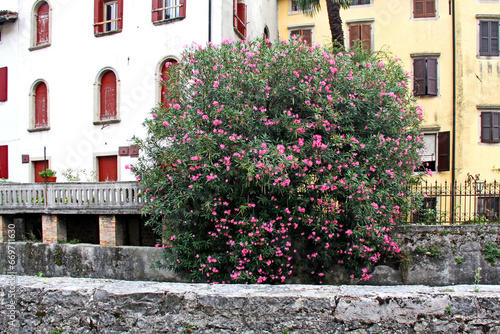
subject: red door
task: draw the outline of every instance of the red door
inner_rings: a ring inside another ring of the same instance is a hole
[[[117,156],[104,156],[98,158],[99,172],[99,182],[106,182],[117,181]]]
[[[47,89],[46,85],[42,81],[37,87],[35,93],[36,94],[35,99],[35,127],[38,128],[42,127],[46,127],[48,123],[47,120]]]
[[[107,71],[102,77],[101,81],[100,102],[100,116],[101,120],[107,120],[116,118],[116,107],[117,103],[116,94],[116,77],[113,71]]]
[[[4,145],[0,146],[0,179],[8,179],[8,147],[7,145]]]
[[[49,42],[49,6],[45,1],[39,8],[37,14],[37,45],[41,45],[45,44]]]
[[[34,164],[35,182],[36,183],[40,183],[45,182],[45,178],[41,177],[38,173],[43,171],[47,168],[49,168],[49,163],[46,159],[45,163],[44,161],[35,161]]]

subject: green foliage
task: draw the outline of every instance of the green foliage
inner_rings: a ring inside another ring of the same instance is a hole
[[[447,313],[451,315],[452,313],[453,315],[453,310],[451,306],[447,306],[445,309],[445,313]]]
[[[40,177],[44,177],[48,176],[46,177],[54,176],[56,175],[56,171],[55,171],[51,169],[46,169],[46,170],[39,172]]]
[[[182,331],[181,334],[187,334],[192,333],[197,329],[196,326],[189,324],[191,323],[186,322]]]
[[[482,278],[481,273],[482,268],[480,267],[478,267],[475,272],[474,285],[474,292],[479,292],[479,290],[477,286],[480,282]]]
[[[455,260],[456,263],[459,264],[463,263],[463,259],[459,257],[456,257]]]
[[[385,56],[359,52],[333,54],[319,48],[306,46],[297,40],[290,42],[280,41],[268,46],[262,39],[246,42],[225,42],[219,46],[193,46],[183,54],[181,62],[170,69],[166,97],[168,103],[153,110],[151,118],[144,121],[148,131],[147,139],[136,141],[143,153],[132,169],[144,188],[145,208],[148,222],[163,239],[167,262],[176,271],[187,273],[194,281],[267,283],[282,282],[293,274],[303,273],[315,281],[321,281],[338,264],[343,264],[353,277],[369,278],[368,268],[385,256],[401,251],[389,234],[394,225],[408,216],[413,195],[407,192],[418,164],[423,143],[420,134],[421,110],[414,105],[408,88],[408,76],[396,61]]]
[[[500,249],[498,245],[494,243],[487,243],[482,247],[482,251],[484,255],[485,260],[487,260],[493,267],[496,263],[496,259],[500,259]]]

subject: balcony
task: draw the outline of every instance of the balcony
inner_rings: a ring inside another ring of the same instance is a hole
[[[141,196],[141,188],[137,182],[96,182],[72,183],[12,183],[0,184],[0,214],[40,213],[51,214],[139,214],[143,204],[143,200]]]

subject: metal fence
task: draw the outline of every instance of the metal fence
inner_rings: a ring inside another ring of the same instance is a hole
[[[476,181],[472,180],[468,182],[451,184],[447,182],[442,183],[434,182],[423,182],[412,189],[416,193],[424,196],[422,204],[415,208],[409,219],[411,223],[436,224],[481,224],[496,223],[500,222],[500,216],[499,212],[500,204],[500,184],[496,181],[489,183],[485,181]]]

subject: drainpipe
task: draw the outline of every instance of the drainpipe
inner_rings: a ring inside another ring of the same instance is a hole
[[[451,201],[452,225],[455,221],[455,193],[456,171],[456,158],[455,160],[456,152],[456,108],[457,100],[456,67],[456,19],[455,4],[455,0],[451,0],[452,9],[452,37],[453,41],[452,50],[452,62],[453,68],[452,72],[453,88],[453,111],[452,120],[453,118],[452,131],[453,134],[452,139],[452,169],[451,180],[452,184],[451,197]]]
[[[211,29],[212,11],[212,0],[209,0],[208,3],[208,42],[211,42]]]

